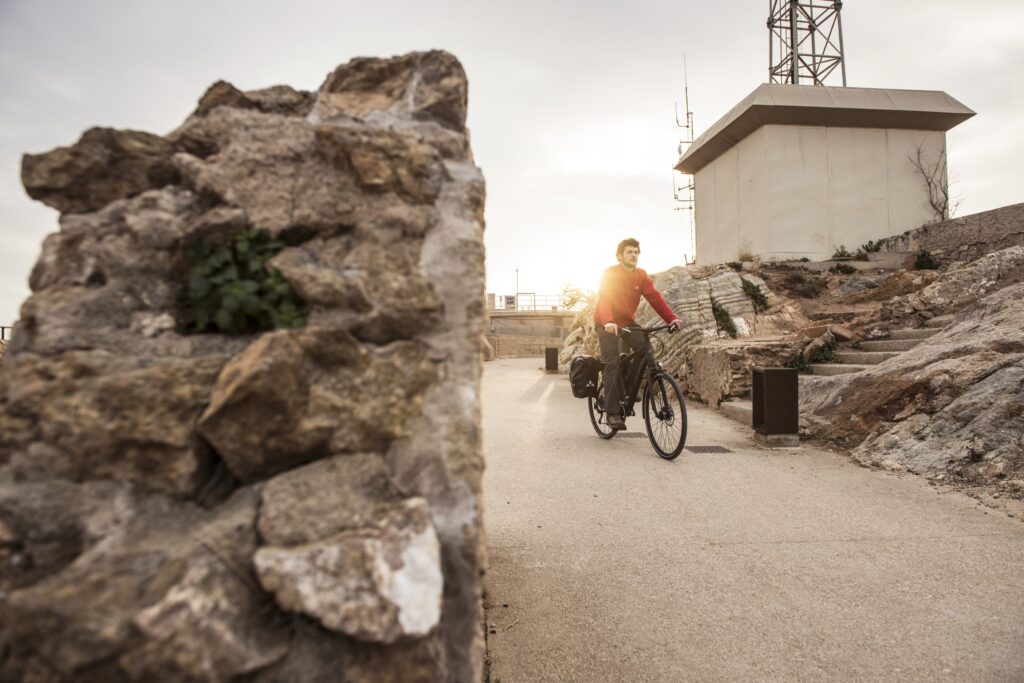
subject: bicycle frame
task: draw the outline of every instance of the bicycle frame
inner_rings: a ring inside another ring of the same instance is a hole
[[[635,416],[634,407],[640,396],[640,390],[645,380],[649,383],[654,373],[663,370],[655,357],[648,337],[655,331],[666,328],[655,328],[645,331],[629,330],[629,334],[642,334],[648,339],[643,349],[633,350],[620,359],[620,370],[623,374],[623,380],[626,392],[623,398],[624,416]],[[627,374],[624,370],[637,360],[642,364],[635,374],[635,378],[631,385],[626,385]],[[623,328],[624,333],[630,328]]]

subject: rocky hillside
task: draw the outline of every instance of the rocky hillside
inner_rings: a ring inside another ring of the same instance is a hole
[[[801,412],[808,435],[834,440],[852,449],[853,456],[866,463],[907,470],[937,478],[982,483],[1019,493],[1024,479],[1024,282],[1024,247],[1013,246],[935,275],[919,290],[883,301],[874,318],[860,321],[862,332],[918,325],[937,320],[947,325],[926,342],[857,374],[817,378],[801,384]]]
[[[472,161],[465,124],[468,85],[460,63],[448,53],[429,52],[388,59],[359,59],[335,69],[315,94],[280,86],[245,93],[222,81],[209,89],[185,124],[166,137],[107,129],[90,129],[75,145],[24,158],[23,179],[28,194],[62,211],[60,231],[46,238],[0,377],[0,679],[12,681],[480,681],[481,457],[478,392],[483,311],[483,177]]]

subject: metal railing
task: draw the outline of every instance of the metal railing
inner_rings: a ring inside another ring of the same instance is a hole
[[[491,310],[496,311],[539,312],[551,312],[566,311],[561,295],[549,295],[523,292],[517,294],[501,295],[495,295]]]

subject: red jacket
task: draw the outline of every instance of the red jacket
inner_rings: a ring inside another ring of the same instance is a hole
[[[647,272],[637,267],[631,272],[620,264],[607,268],[602,277],[598,299],[594,314],[595,323],[601,327],[612,321],[621,328],[634,323],[634,317],[642,295],[665,322],[670,324],[677,317],[654,286]]]

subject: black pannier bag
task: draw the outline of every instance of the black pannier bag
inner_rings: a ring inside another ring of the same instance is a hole
[[[573,395],[577,398],[597,397],[600,370],[603,363],[597,358],[587,355],[580,355],[572,358],[569,369],[569,378]]]

